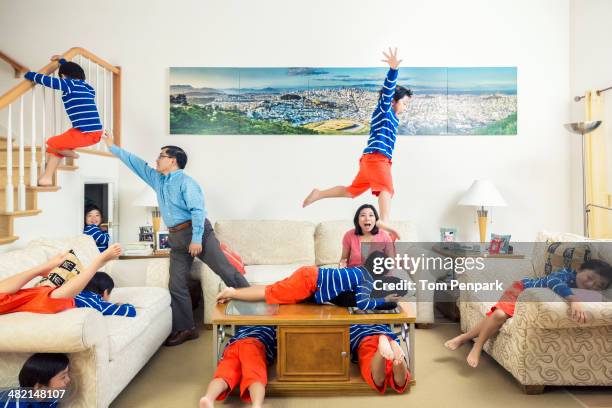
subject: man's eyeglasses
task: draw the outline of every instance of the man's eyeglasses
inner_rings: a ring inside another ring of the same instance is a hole
[[[158,157],[158,159],[167,158],[172,158],[172,156],[161,154]]]

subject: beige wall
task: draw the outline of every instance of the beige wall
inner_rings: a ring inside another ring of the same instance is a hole
[[[424,241],[437,239],[439,226],[458,226],[461,239],[478,239],[473,210],[454,205],[476,177],[491,177],[510,206],[495,210],[489,231],[511,233],[515,239],[531,240],[539,229],[576,230],[570,202],[570,142],[561,125],[568,120],[570,104],[569,0],[516,0],[508,3],[483,0],[454,0],[375,2],[364,0],[342,1],[292,1],[270,0],[254,2],[233,0],[119,1],[96,2],[89,0],[68,3],[33,0],[26,2],[0,2],[0,38],[11,38],[1,48],[29,66],[42,67],[49,55],[80,44],[123,68],[123,131],[125,147],[152,161],[161,145],[172,143],[185,147],[191,158],[187,169],[203,186],[211,219],[235,218],[251,219],[264,218],[324,220],[351,217],[357,205],[371,199],[325,201],[303,210],[300,202],[312,187],[350,183],[366,137],[300,136],[168,136],[168,66],[380,66],[380,51],[388,45],[398,46],[406,66],[518,66],[519,135],[511,137],[403,137],[398,141],[393,165],[396,190],[392,217],[415,220]],[[134,240],[144,212],[130,205],[144,184],[121,167],[121,230],[124,241]]]

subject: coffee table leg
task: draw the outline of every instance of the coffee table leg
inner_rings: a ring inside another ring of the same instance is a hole
[[[411,376],[414,381],[415,377],[415,325],[414,323],[410,323],[409,330],[409,339],[410,345],[409,354],[410,358],[409,365]]]
[[[409,325],[405,323],[401,325],[401,335],[405,346],[408,359],[409,369],[411,374],[411,378],[414,379],[415,375],[415,338],[414,334],[415,332],[415,326],[413,322]]]
[[[219,336],[218,329],[218,325],[214,324],[212,326],[212,357],[213,367],[217,367],[218,362]]]

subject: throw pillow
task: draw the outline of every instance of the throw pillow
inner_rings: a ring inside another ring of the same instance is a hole
[[[230,249],[226,243],[220,243],[220,247],[228,261],[243,275],[246,273],[245,269],[244,264],[241,257],[235,252]]]
[[[581,264],[591,259],[591,251],[587,244],[581,243],[553,242],[548,245],[545,253],[544,274],[547,275],[557,270],[566,268],[575,270],[577,271]]]
[[[66,260],[62,264],[55,268],[45,277],[39,282],[37,286],[44,286],[57,287],[61,286],[66,282],[82,272],[84,268],[74,251],[71,249]]]

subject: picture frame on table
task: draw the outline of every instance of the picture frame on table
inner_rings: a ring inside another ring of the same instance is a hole
[[[442,247],[449,247],[453,245],[451,244],[457,241],[457,228],[453,227],[441,227],[440,230],[440,240],[442,243]]]
[[[169,238],[169,231],[158,231],[156,235],[156,251],[169,251],[170,249]]]
[[[491,233],[490,241],[496,240],[498,239],[502,241],[498,253],[503,254],[507,254],[509,253],[511,234],[503,234]]]

